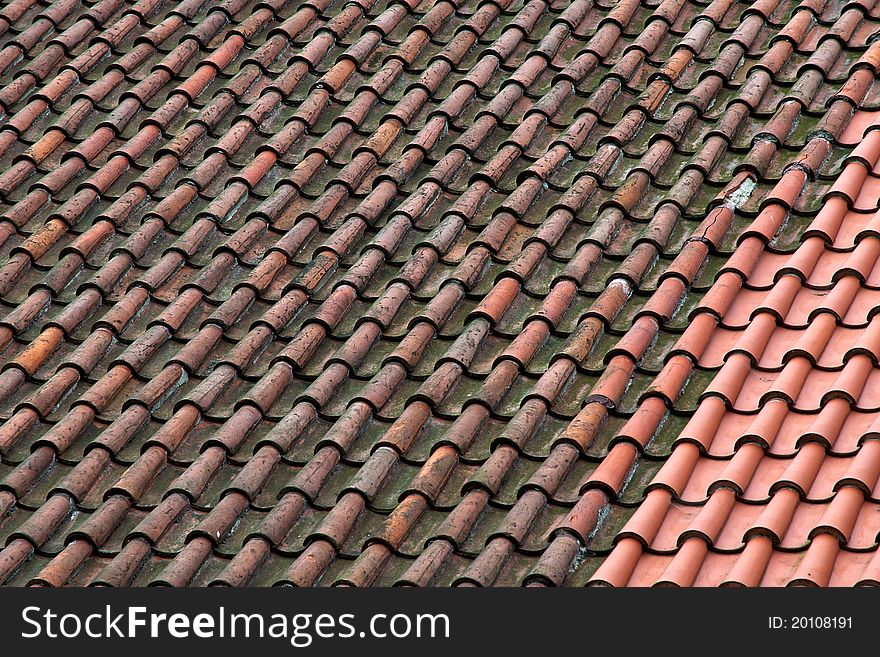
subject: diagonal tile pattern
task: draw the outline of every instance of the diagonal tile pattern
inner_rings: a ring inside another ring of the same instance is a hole
[[[880,473],[880,398],[878,394],[880,339],[876,278],[880,253],[878,195],[870,190],[880,157],[880,120],[863,129],[863,123],[879,117],[858,115],[841,135],[842,142],[856,144],[819,210],[792,251],[776,252],[766,244],[772,233],[746,233],[716,285],[727,288],[713,307],[703,306],[681,341],[698,347],[686,353],[703,367],[719,370],[701,397],[697,411],[675,441],[671,455],[647,489],[644,503],[618,535],[615,549],[590,580],[593,584],[764,585],[850,586],[879,583],[877,542],[880,531],[880,506],[876,492]],[[785,209],[775,210],[775,198],[761,211],[773,233],[781,229],[771,215],[784,216]]]
[[[880,312],[880,3],[811,0],[612,2],[581,0],[186,0],[12,1],[0,11],[0,582],[9,585],[297,585],[848,585],[879,582],[878,532]]]

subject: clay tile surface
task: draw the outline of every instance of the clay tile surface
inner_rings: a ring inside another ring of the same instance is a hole
[[[29,1],[3,13],[0,59],[0,584],[16,586],[790,586],[847,586],[880,583],[880,2],[687,0],[229,0]]]

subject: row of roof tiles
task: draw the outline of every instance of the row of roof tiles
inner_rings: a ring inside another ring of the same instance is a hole
[[[742,440],[736,422],[809,414],[825,394],[863,413],[855,370],[870,371],[873,334],[842,314],[862,312],[848,294],[871,293],[871,203],[875,139],[856,134],[877,102],[877,10],[872,3],[689,3],[415,2],[138,4],[10,4],[0,104],[10,117],[0,134],[3,263],[0,268],[3,344],[0,508],[4,510],[0,579],[18,584],[455,584],[700,583],[699,562],[756,565],[758,509],[776,514],[797,481],[803,500],[780,549],[761,552],[774,565],[787,550],[827,562],[825,516],[852,515],[858,490],[866,518],[839,530],[844,550],[872,550],[873,450],[850,438],[820,453],[800,438]],[[807,328],[777,312],[798,287],[809,322],[800,351],[784,345],[788,331]],[[794,478],[779,458],[820,465],[812,480]],[[853,243],[840,269],[833,212]],[[791,559],[766,571],[769,583],[785,583]]]

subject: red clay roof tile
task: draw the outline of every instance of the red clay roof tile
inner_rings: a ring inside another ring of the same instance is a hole
[[[875,3],[760,1],[756,3],[491,1],[223,2],[143,0],[137,4],[15,1],[0,9],[0,302],[7,310],[0,322],[0,583],[19,585],[721,585],[877,584],[877,453],[878,247],[878,24]]]

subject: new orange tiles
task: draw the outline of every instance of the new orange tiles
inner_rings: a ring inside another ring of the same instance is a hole
[[[880,252],[880,7],[873,2],[493,0],[146,1],[15,1],[0,9],[0,541],[0,583],[11,585],[420,585],[852,585],[877,582],[878,485]]]

